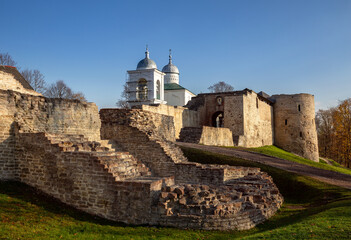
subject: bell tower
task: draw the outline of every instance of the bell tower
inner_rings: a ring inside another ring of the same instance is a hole
[[[127,71],[128,74],[127,85],[128,98],[127,101],[131,107],[140,105],[161,104],[165,104],[168,102],[164,101],[164,73],[157,69],[157,65],[149,56],[148,46],[146,47],[145,58],[140,61],[137,66],[136,70]]]

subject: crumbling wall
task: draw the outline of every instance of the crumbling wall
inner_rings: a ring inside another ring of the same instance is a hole
[[[16,126],[14,122],[14,117],[7,115],[0,115],[0,179],[15,179],[18,174],[18,165],[15,159],[16,137],[15,134],[16,130]]]
[[[175,139],[174,130],[173,117],[141,110],[139,109],[101,109],[100,113],[102,125],[101,128],[101,135],[102,139],[112,139],[118,142],[126,150],[145,163],[152,171],[157,176],[165,177],[174,175],[175,171],[175,162],[187,161],[180,149],[176,147],[174,143]]]
[[[142,110],[165,115],[173,117],[174,124],[175,130],[175,138],[178,139],[182,128],[187,127],[199,127],[199,115],[197,111],[193,111],[183,107],[177,106],[177,107],[165,105],[161,104],[161,105],[154,106],[148,105],[142,105]]]
[[[37,188],[67,204],[91,214],[106,218],[111,220],[123,222],[130,224],[149,224],[152,220],[151,207],[157,198],[162,186],[174,184],[173,179],[149,178],[138,177],[123,179],[123,165],[125,161],[126,165],[132,159],[126,159],[115,152],[107,152],[79,151],[60,146],[49,139],[53,136],[42,133],[20,133],[17,154],[19,161],[18,168],[20,181]],[[129,174],[134,175],[135,171]]]
[[[0,89],[3,90],[10,90],[19,92],[25,94],[29,94],[37,96],[41,96],[41,94],[33,90],[32,88],[15,67],[7,66],[0,66]]]
[[[18,92],[0,90],[0,103],[3,107],[1,109],[3,115],[13,116],[18,125],[21,132],[41,132],[85,135],[89,140],[100,139],[100,127],[101,125],[98,112],[98,107],[93,103],[84,103],[77,100],[58,99],[22,94]]]
[[[9,90],[0,90],[0,123],[1,127],[0,146],[0,179],[12,179],[16,178],[17,161],[14,155],[17,141],[16,136],[16,132],[22,132],[35,133],[39,132],[83,135],[90,140],[100,140],[100,129],[101,123],[99,118],[98,109],[96,105],[92,103],[83,103],[77,100],[51,99],[40,96],[35,96]]]

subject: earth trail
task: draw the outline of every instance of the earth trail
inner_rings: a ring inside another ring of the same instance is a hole
[[[250,152],[242,150],[231,148],[227,148],[212,146],[208,146],[191,143],[177,142],[178,145],[181,146],[198,149],[210,152],[215,153],[241,158],[246,160],[258,162],[267,165],[295,173],[311,177],[320,181],[330,184],[346,188],[351,190],[351,175],[344,174],[332,171],[317,168],[302,164],[297,163],[290,161],[257,153]]]

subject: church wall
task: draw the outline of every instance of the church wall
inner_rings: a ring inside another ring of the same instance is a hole
[[[196,96],[195,95],[189,91],[187,90],[185,90],[185,98],[184,96],[185,101],[184,105],[185,105],[190,101],[191,101],[192,98]]]
[[[176,106],[182,106],[186,104],[184,104],[184,100],[185,96],[184,95],[185,91],[184,89],[182,90],[171,90],[165,91],[165,100],[167,101],[167,105]]]
[[[179,137],[180,132],[183,127],[199,127],[199,117],[197,112],[195,111],[190,110],[186,108],[177,106],[177,107],[160,104],[160,105],[155,106],[147,105],[142,105],[142,110],[165,115],[173,117],[175,130],[175,138],[178,139]]]
[[[247,92],[247,94],[243,95],[244,121],[244,140],[243,142],[245,147],[256,147],[273,144],[273,108],[270,104],[260,99],[255,92]]]
[[[314,96],[309,94],[297,94],[293,95],[273,95],[272,98],[276,101],[274,105],[274,111],[275,145],[285,150],[317,162],[319,161],[318,146],[318,142],[315,121],[315,115]]]

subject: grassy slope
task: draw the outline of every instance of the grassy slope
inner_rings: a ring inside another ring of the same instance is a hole
[[[277,147],[273,146],[263,146],[263,147],[243,149],[249,151],[260,153],[267,155],[272,156],[291,161],[311,166],[322,169],[329,170],[346,174],[351,175],[351,169],[345,168],[333,161],[332,160],[333,166],[327,164],[322,162],[314,162],[312,161],[296,155],[283,150]]]
[[[232,238],[249,239],[307,239],[311,238],[324,239],[348,239],[351,235],[351,191],[325,184],[315,180],[256,163],[251,163],[241,159],[208,153],[199,150],[183,149],[189,159],[204,163],[212,163],[260,167],[272,176],[285,198],[285,203],[280,211],[268,221],[249,231],[237,232],[202,231],[182,230],[170,228],[140,227],[129,226],[104,220],[78,211],[36,192],[35,190],[21,183],[15,182],[0,182],[0,239],[115,239],[228,239]]]

